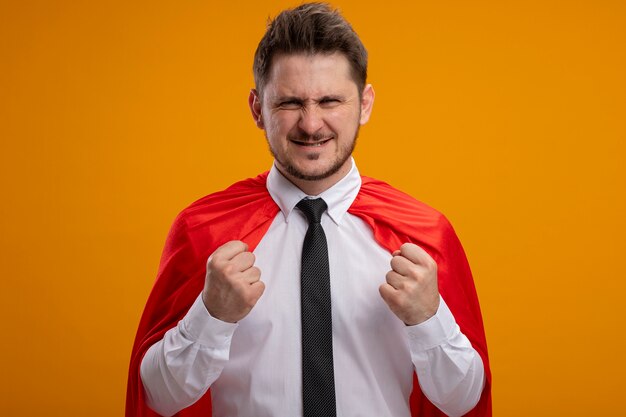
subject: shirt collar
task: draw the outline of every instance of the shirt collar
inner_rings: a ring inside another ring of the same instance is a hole
[[[351,157],[351,169],[342,179],[330,188],[316,196],[310,196],[305,193],[283,176],[277,168],[274,163],[268,175],[266,185],[271,196],[279,207],[285,218],[286,223],[289,221],[289,217],[298,202],[304,198],[323,198],[328,207],[327,213],[332,220],[337,224],[339,224],[344,215],[352,204],[358,193],[361,185],[361,178],[355,163]]]

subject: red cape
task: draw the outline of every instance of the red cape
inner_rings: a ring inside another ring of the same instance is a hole
[[[131,357],[127,390],[126,417],[153,417],[158,415],[147,406],[139,371],[141,361],[148,348],[159,340],[183,318],[203,288],[207,257],[221,245],[232,240],[241,240],[247,243],[250,251],[254,250],[268,229],[279,209],[267,191],[266,184],[267,172],[254,178],[241,181],[223,191],[201,198],[178,215],[170,231],[164,248],[156,281],[149,297],[139,325]],[[392,253],[406,242],[415,243],[428,252],[437,263],[439,291],[449,307],[462,331],[482,358],[485,368],[486,384],[478,405],[466,415],[473,417],[491,417],[491,377],[481,313],[470,269],[463,249],[452,227],[444,216],[424,204],[380,181],[363,177],[360,191],[348,212],[360,218],[370,226],[378,243]],[[414,375],[413,391],[410,398],[412,417],[427,417],[446,416],[423,395]],[[182,417],[211,417],[211,399],[208,391],[199,401],[175,415]]]

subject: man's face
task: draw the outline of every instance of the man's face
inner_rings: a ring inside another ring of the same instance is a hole
[[[330,186],[344,176],[350,168],[350,156],[354,147],[359,126],[368,122],[374,95],[370,84],[365,88],[361,99],[355,81],[351,78],[349,62],[342,53],[308,55],[280,55],[274,57],[269,77],[261,97],[253,90],[250,97],[250,106],[257,125],[264,130],[270,148],[279,170],[297,185],[313,182]]]

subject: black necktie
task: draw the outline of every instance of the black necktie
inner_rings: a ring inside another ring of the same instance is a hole
[[[336,416],[336,409],[333,364],[330,280],[327,242],[324,231],[320,223],[322,214],[328,207],[322,198],[316,199],[303,199],[296,205],[308,217],[309,225],[303,244],[301,278],[302,360],[303,386],[303,417],[331,417]]]

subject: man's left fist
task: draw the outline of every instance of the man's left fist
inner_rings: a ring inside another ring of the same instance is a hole
[[[394,314],[407,325],[415,325],[423,322],[435,315],[439,305],[440,296],[438,291],[437,272],[437,264],[423,249],[413,243],[406,243],[394,252],[390,263],[392,269],[386,275],[386,282],[379,287],[380,294]]]

